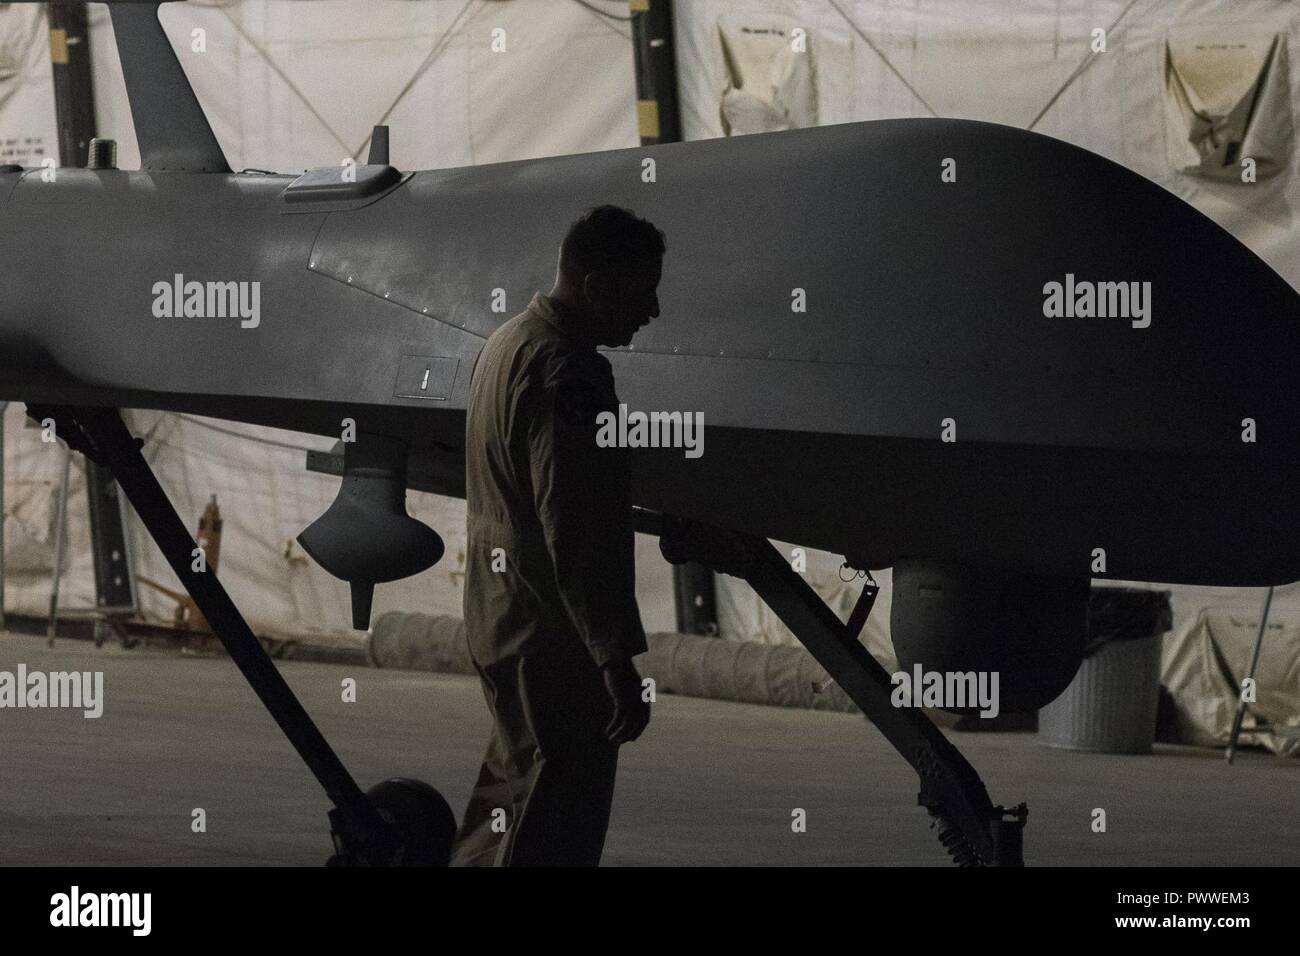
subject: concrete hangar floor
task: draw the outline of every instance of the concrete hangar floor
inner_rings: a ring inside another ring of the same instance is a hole
[[[228,659],[63,640],[50,650],[39,637],[2,635],[0,668],[104,671],[103,717],[87,720],[80,711],[7,709],[0,713],[0,748],[7,783],[0,801],[1,865],[170,864],[236,865],[321,864],[329,854],[327,799]],[[619,787],[604,859],[606,865],[950,865],[916,799],[916,777],[876,731],[859,717],[661,695],[645,737],[623,750]],[[957,743],[998,798],[1030,802],[1024,854],[1028,865],[1295,865],[1300,863],[1300,831],[1292,825],[1300,762],[1247,751],[1229,768],[1219,752],[1158,746],[1153,756],[1090,755],[1046,748],[1031,734],[954,734]],[[474,678],[291,661],[278,666],[362,786],[396,775],[424,778],[442,790],[458,814],[463,809],[489,730],[485,706]],[[357,680],[357,702],[342,703],[341,682],[349,676]],[[791,832],[793,809],[806,810],[807,832]],[[1106,809],[1106,833],[1092,832],[1093,810]],[[206,832],[194,833],[191,823],[196,807],[205,812]]]

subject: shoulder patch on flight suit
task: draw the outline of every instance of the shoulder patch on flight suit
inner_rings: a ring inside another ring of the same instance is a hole
[[[563,439],[573,443],[594,443],[597,416],[600,411],[608,409],[612,403],[611,372],[608,362],[597,355],[590,356],[569,352],[554,356],[544,376],[544,387],[552,393],[556,421]]]
[[[571,428],[576,428],[586,425],[594,426],[596,416],[602,404],[598,390],[593,383],[583,378],[571,378],[562,381],[555,386],[555,409],[557,418],[562,424]]]

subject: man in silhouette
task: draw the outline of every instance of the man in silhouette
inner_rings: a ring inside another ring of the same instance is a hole
[[[466,430],[467,543],[464,613],[470,650],[494,721],[492,736],[454,848],[452,865],[598,865],[611,809],[619,745],[638,738],[649,722],[649,707],[631,657],[647,649],[635,596],[634,544],[627,449],[596,445],[597,413],[618,408],[611,365],[596,347],[628,345],[636,331],[659,314],[657,295],[665,246],[662,232],[625,209],[603,205],[590,210],[571,226],[561,245],[556,281],[549,295],[535,294],[526,311],[506,322],[488,338],[471,377]]]

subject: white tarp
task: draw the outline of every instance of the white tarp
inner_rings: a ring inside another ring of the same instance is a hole
[[[177,3],[162,7],[161,19],[232,168],[260,168],[288,173],[362,157],[373,125],[390,124],[392,162],[403,169],[453,167],[637,145],[634,68],[629,25],[598,16],[578,4],[546,0],[245,0],[241,2]],[[119,162],[124,168],[139,167],[133,129],[106,7],[91,3],[92,42],[96,74],[96,107],[102,135],[120,139]],[[205,51],[195,51],[200,30]]]
[[[757,17],[725,13],[718,22],[719,39],[728,77],[721,99],[722,126],[728,136],[806,127],[817,125],[817,107],[811,51],[802,46],[798,22],[782,17]]]
[[[1172,31],[1166,47],[1166,146],[1172,168],[1179,172],[1241,182],[1243,161],[1254,161],[1258,177],[1277,175],[1288,167],[1294,133],[1290,92],[1286,35],[1201,30],[1189,35],[1188,31]]]
[[[0,5],[0,165],[12,164],[30,166],[40,165],[46,157],[58,159],[57,129],[54,110],[53,79],[50,67],[50,46],[43,5]]]
[[[1233,610],[1216,607],[1203,608],[1179,639],[1166,641],[1162,683],[1169,689],[1175,704],[1175,732],[1178,739],[1209,746],[1226,746],[1242,695],[1243,677],[1249,671],[1263,608]],[[1276,613],[1276,602],[1270,613],[1254,675],[1256,686],[1242,723],[1241,744],[1259,743],[1273,752],[1290,756],[1300,754],[1300,615],[1290,608]],[[1298,587],[1290,585],[1287,604],[1293,608]]]

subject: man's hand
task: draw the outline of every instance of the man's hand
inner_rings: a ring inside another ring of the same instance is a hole
[[[606,691],[613,705],[613,716],[605,732],[611,742],[620,745],[637,739],[648,725],[650,717],[650,705],[642,697],[641,677],[629,659],[608,662],[601,670]]]

